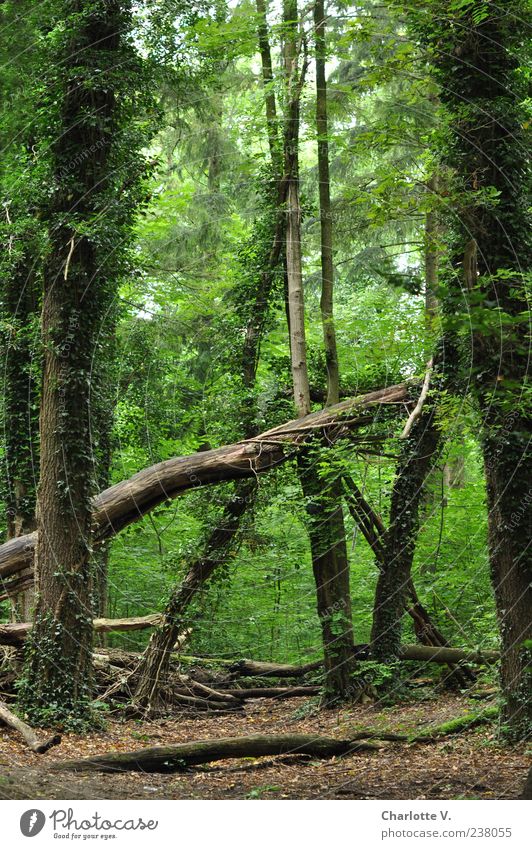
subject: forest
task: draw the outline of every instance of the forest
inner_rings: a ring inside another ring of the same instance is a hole
[[[530,335],[531,0],[275,0],[5,0],[0,3],[0,365],[0,799],[531,799],[532,795],[532,554]]]

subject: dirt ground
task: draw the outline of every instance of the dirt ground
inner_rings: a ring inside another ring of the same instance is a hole
[[[493,726],[480,727],[434,744],[387,744],[379,753],[359,753],[320,761],[303,756],[230,760],[171,774],[123,773],[90,775],[50,773],[47,766],[62,760],[114,751],[228,736],[302,732],[344,738],[355,731],[368,728],[406,732],[471,712],[471,702],[460,696],[441,695],[435,700],[413,702],[387,708],[363,705],[347,709],[322,711],[304,715],[312,706],[300,699],[277,701],[266,699],[250,701],[242,714],[182,714],[153,722],[109,719],[106,730],[83,735],[65,734],[61,744],[44,755],[34,755],[21,742],[16,732],[0,727],[0,799],[423,799],[515,799],[522,790],[530,759],[525,744],[514,748],[503,747],[497,742]]]

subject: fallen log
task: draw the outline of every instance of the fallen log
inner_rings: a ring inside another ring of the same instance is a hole
[[[113,772],[119,771],[168,772],[178,771],[188,766],[197,765],[225,759],[257,757],[280,755],[308,755],[318,758],[327,758],[359,751],[368,752],[380,751],[380,747],[371,743],[322,737],[306,734],[283,734],[279,735],[262,735],[243,737],[224,738],[148,748],[133,751],[103,754],[87,758],[54,763],[50,768],[56,770],[82,772],[90,771]]]
[[[179,704],[189,707],[210,712],[214,711],[223,712],[232,712],[242,710],[242,702],[230,696],[226,700],[222,701],[218,699],[209,698],[191,695],[190,691],[180,688],[172,688],[172,703]]]
[[[225,694],[230,694],[239,699],[247,700],[247,699],[270,698],[279,699],[301,697],[311,697],[319,694],[322,688],[317,685],[309,685],[307,686],[281,687],[231,688],[220,687],[220,693]]]
[[[188,692],[204,699],[238,705],[243,699],[239,696],[237,697],[232,690],[216,690],[206,685],[194,680],[184,680],[183,687],[179,687],[177,691],[182,692]]]
[[[455,664],[463,662],[480,665],[488,665],[496,663],[500,660],[500,652],[496,650],[467,649],[439,646],[411,645],[403,645],[400,650],[400,659],[413,661],[432,662],[443,664]]]
[[[98,618],[93,620],[94,631],[98,633],[106,633],[116,631],[124,632],[141,630],[148,628],[157,627],[160,623],[162,618],[161,614],[154,614],[142,617],[115,619]],[[22,645],[26,639],[32,627],[32,623],[9,623],[0,625],[0,644],[13,646]]]
[[[457,734],[488,723],[497,718],[499,714],[499,708],[495,706],[489,706],[478,712],[466,714],[446,721],[438,725],[427,726],[416,732],[408,733],[401,733],[382,731],[374,731],[370,729],[364,729],[357,732],[350,738],[354,740],[376,740],[411,743],[434,743],[443,737]]]
[[[263,662],[243,659],[232,663],[229,667],[229,671],[244,677],[274,677],[278,678],[289,677],[301,677],[310,672],[318,670],[323,667],[323,661],[319,661],[297,666],[286,664],[282,664]]]
[[[400,659],[407,661],[432,662],[443,664],[466,662],[475,664],[484,665],[495,663],[500,659],[500,652],[493,650],[472,650],[446,647],[418,645],[402,645],[400,652]],[[277,664],[243,659],[235,662],[229,666],[230,671],[245,676],[276,677],[301,677],[310,672],[320,669],[323,665],[321,661],[302,665]],[[360,660],[369,659],[369,646],[356,646],[355,657]],[[197,658],[198,664],[201,659]]]
[[[270,429],[256,437],[234,444],[188,456],[169,459],[146,469],[100,493],[93,501],[93,518],[94,544],[108,539],[161,504],[192,488],[251,477],[270,470],[293,456],[293,451],[286,451],[284,447],[301,445],[317,430],[325,432],[330,441],[336,439],[355,427],[368,423],[367,411],[379,406],[410,404],[408,385],[403,383],[357,397]],[[7,579],[26,569],[26,584],[30,583],[36,537],[36,532],[14,538],[0,546],[0,579],[4,584],[0,598],[6,598],[12,591]],[[15,579],[18,592],[22,589],[19,579]]]
[[[42,754],[61,742],[61,735],[55,735],[45,740],[39,738],[33,729],[26,723],[12,712],[4,702],[0,702],[0,721],[17,731],[23,738],[30,749],[35,753]]]

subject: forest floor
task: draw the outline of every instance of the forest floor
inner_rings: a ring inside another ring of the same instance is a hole
[[[247,702],[245,712],[234,714],[180,714],[156,721],[108,720],[105,730],[83,734],[64,734],[62,743],[44,755],[34,755],[21,743],[17,733],[0,726],[0,798],[10,799],[444,799],[515,799],[521,791],[529,764],[525,744],[510,749],[497,743],[494,727],[482,726],[432,744],[411,744],[389,743],[378,753],[357,753],[325,760],[293,756],[229,760],[170,774],[123,773],[109,774],[49,774],[49,763],[101,753],[228,736],[302,732],[344,738],[363,728],[408,732],[471,712],[472,702],[461,696],[441,695],[426,701],[415,700],[390,707],[367,705],[308,713],[309,703],[298,699],[278,701],[263,699]]]

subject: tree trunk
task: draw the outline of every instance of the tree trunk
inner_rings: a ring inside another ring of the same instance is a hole
[[[529,203],[530,163],[523,155],[528,127],[521,110],[528,95],[526,75],[520,72],[525,65],[528,28],[526,3],[515,2],[512,14],[504,15],[488,4],[484,15],[477,19],[473,7],[463,13],[459,29],[444,15],[433,21],[430,37],[433,46],[446,39],[446,50],[434,52],[434,69],[443,105],[448,108],[449,144],[447,160],[463,190],[459,200],[459,220],[453,219],[453,253],[457,266],[463,257],[463,274],[451,277],[444,310],[452,319],[452,328],[466,339],[467,355],[463,357],[462,386],[471,387],[478,402],[488,495],[490,566],[503,647],[501,674],[505,703],[502,726],[512,737],[526,739],[532,726],[532,690],[531,651],[525,644],[532,639],[532,560],[530,556],[530,528],[532,524],[532,496],[530,488],[530,453],[531,419],[525,393],[530,371],[529,299],[525,277],[532,259],[530,207]]]
[[[378,747],[372,744],[325,738],[310,734],[282,734],[278,735],[258,735],[245,737],[223,738],[142,749],[136,751],[105,754],[85,759],[57,762],[53,765],[53,769],[78,772],[89,771],[114,772],[126,770],[149,772],[173,772],[181,770],[186,767],[225,759],[242,758],[253,758],[277,755],[304,755],[327,758],[358,751],[369,752],[378,751]]]
[[[411,584],[411,572],[419,524],[419,510],[425,479],[436,461],[440,438],[440,434],[435,422],[435,406],[427,402],[404,442],[393,486],[390,510],[390,522],[383,538],[382,565],[377,581],[374,606],[372,634],[372,649],[375,657],[383,663],[398,659],[401,644],[402,618],[409,596]]]
[[[80,0],[63,4],[65,15],[74,21],[58,46],[58,69],[49,98],[56,97],[59,126],[51,150],[56,188],[49,207],[49,256],[44,271],[42,330],[44,357],[40,419],[41,455],[37,514],[39,522],[35,561],[37,604],[20,696],[22,707],[37,723],[88,719],[92,691],[92,584],[90,563],[93,475],[90,453],[90,378],[98,335],[114,291],[102,271],[102,259],[97,250],[98,235],[87,233],[101,215],[102,196],[109,180],[110,154],[117,129],[114,85],[106,79],[120,56],[121,34],[126,24],[125,5],[116,0],[96,7]],[[90,81],[90,109],[87,104],[87,77]],[[85,156],[86,150],[97,151],[97,155]]]
[[[316,124],[318,140],[318,173],[320,208],[321,258],[322,279],[320,304],[323,330],[325,355],[327,372],[327,406],[335,404],[339,402],[339,366],[333,310],[334,269],[333,260],[333,223],[330,193],[328,122],[326,68],[326,44],[324,0],[317,0],[314,4],[314,18],[316,63]]]
[[[275,178],[280,181],[282,168],[281,151],[274,86],[273,68],[268,29],[266,0],[256,0],[258,45],[261,57],[261,64],[268,139],[271,160]]]
[[[165,609],[162,626],[154,633],[135,673],[138,679],[134,697],[136,704],[147,712],[155,711],[160,707],[161,689],[167,678],[173,648],[180,633],[186,625],[185,614],[193,600],[204,587],[217,568],[227,557],[240,526],[240,519],[248,508],[250,499],[254,499],[257,483],[253,480],[242,482],[238,497],[226,505],[223,517],[218,526],[211,534],[202,557],[193,563],[182,583],[176,586]]]
[[[323,433],[330,442],[373,420],[374,408],[390,405],[394,410],[408,401],[408,388],[406,384],[399,384],[342,402],[334,406],[270,429],[252,439],[185,457],[173,458],[154,465],[109,488],[94,499],[92,519],[95,543],[108,539],[161,504],[193,488],[231,480],[254,478],[293,457],[298,445],[305,444],[317,430]],[[11,588],[7,580],[12,576],[16,585],[20,573],[32,568],[36,535],[29,534],[0,545],[0,577],[4,586],[0,598],[5,598]],[[32,582],[31,574],[22,580]]]
[[[55,735],[45,740],[38,737],[31,727],[12,712],[4,702],[0,701],[0,721],[17,731],[23,738],[30,749],[37,754],[42,754],[61,742],[61,736]]]
[[[327,485],[316,473],[313,454],[299,454],[298,459],[299,475],[308,513],[307,524],[311,548],[312,565],[317,594],[317,608],[322,634],[325,674],[324,701],[333,703],[336,699],[345,699],[353,695],[355,688],[351,675],[354,665],[353,638],[349,567],[340,487],[337,481]]]
[[[498,439],[486,439],[484,446],[487,461],[485,465],[488,497],[490,566],[502,642],[501,685],[505,700],[502,719],[510,726],[510,736],[526,739],[532,726],[532,569],[530,561],[529,538],[532,521],[532,491],[530,487],[530,464],[525,462],[525,455],[521,453],[521,444],[517,439],[518,449],[515,453],[504,437],[500,443]],[[522,424],[516,421],[514,427],[519,428]]]

